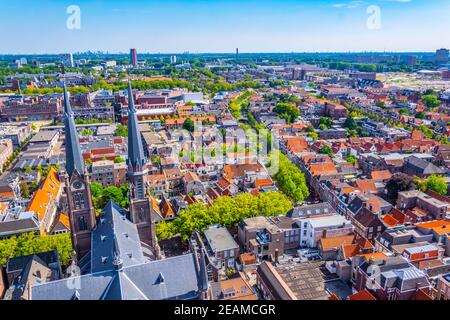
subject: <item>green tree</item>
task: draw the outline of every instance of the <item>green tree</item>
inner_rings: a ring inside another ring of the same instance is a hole
[[[114,163],[121,163],[125,162],[125,159],[120,156],[118,156],[114,158]]]
[[[127,137],[128,135],[128,130],[127,126],[126,126],[122,124],[118,124],[115,130],[115,131],[114,135],[116,136]]]
[[[195,124],[190,117],[187,117],[184,122],[182,127],[185,131],[186,130],[190,132],[193,132],[195,127]]]
[[[59,235],[37,236],[32,233],[24,233],[19,236],[15,236],[0,240],[0,265],[4,265],[8,258],[12,258],[20,256],[34,254],[47,251],[54,250],[56,249],[60,256],[62,267],[67,267],[70,263],[72,255],[72,245],[70,235],[69,233]]]
[[[415,114],[415,118],[422,119],[426,118],[425,117],[425,114],[422,112],[418,112]]]
[[[292,204],[288,198],[283,194],[279,192],[266,192],[261,193],[256,196],[246,193],[240,194],[234,197],[223,196],[216,199],[211,206],[207,206],[202,203],[195,203],[180,211],[179,216],[171,222],[160,223],[156,226],[158,238],[160,240],[177,234],[181,234],[183,240],[187,240],[191,235],[195,228],[201,232],[207,228],[210,224],[220,224],[229,227],[235,226],[239,222],[248,217],[263,216],[273,216],[284,215],[292,208]]]
[[[30,191],[28,185],[25,181],[21,181],[20,186],[21,193],[22,197],[27,199],[28,198],[30,197]]]
[[[402,115],[408,115],[408,109],[404,107],[399,109],[399,114]]]
[[[278,171],[274,174],[274,178],[277,183],[277,185],[280,189],[282,191],[296,202],[303,201],[309,196],[309,192],[304,175],[299,168],[295,165],[284,155],[280,152],[276,153],[277,154],[272,154],[267,165],[269,169],[275,161],[274,157],[278,157]]]
[[[388,182],[387,182],[385,187],[388,195],[391,199],[396,200],[399,192],[412,190],[415,189],[415,185],[412,177],[406,174],[402,173],[395,173]]]
[[[333,157],[334,153],[331,147],[327,145],[323,145],[319,151],[320,154],[325,154],[331,157]]]
[[[356,130],[357,126],[357,124],[352,115],[350,114],[347,118],[345,122],[344,123],[344,127],[348,129],[349,130]]]
[[[447,193],[448,187],[445,178],[442,176],[436,175],[432,175],[427,179],[426,180],[426,186],[427,190],[431,190],[436,192],[442,195],[446,195]]]
[[[235,270],[232,268],[227,268],[226,270],[226,274],[227,278],[231,278],[235,273]]]
[[[280,118],[285,119],[287,123],[292,123],[296,121],[300,114],[299,110],[295,105],[288,103],[280,103],[276,105],[276,107],[272,110],[276,113],[277,113]]]
[[[332,123],[332,119],[328,117],[320,117],[320,125],[318,126],[322,125],[326,127],[327,128],[331,128]]]
[[[351,155],[348,155],[345,160],[349,163],[354,164],[356,164],[358,160],[355,156]]]
[[[422,96],[422,101],[427,107],[431,109],[431,108],[435,108],[439,106],[440,104],[440,102],[438,98],[434,95],[426,95]]]
[[[311,139],[315,141],[316,140],[318,139],[318,134],[315,132],[308,132],[307,134]]]

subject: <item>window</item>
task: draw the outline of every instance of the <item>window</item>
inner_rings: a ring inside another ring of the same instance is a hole
[[[84,216],[80,216],[78,219],[78,223],[79,231],[82,231],[87,230],[87,223]]]
[[[75,209],[83,209],[85,207],[85,203],[84,199],[83,194],[79,193],[75,193],[74,196],[74,203]]]

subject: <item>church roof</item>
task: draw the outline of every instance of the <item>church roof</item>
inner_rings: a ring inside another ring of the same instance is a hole
[[[186,300],[198,298],[199,280],[194,254],[187,254],[122,268],[120,271],[114,270],[109,270],[97,273],[84,275],[74,278],[67,278],[43,284],[39,284],[32,287],[32,300],[71,300],[76,291],[79,300],[158,300],[173,299]]]
[[[70,300],[74,298],[81,300],[131,300],[135,299],[146,300],[180,299],[185,300],[198,298],[199,291],[204,285],[200,279],[206,275],[200,272],[195,254],[188,254],[160,260],[150,261],[144,257],[136,225],[129,221],[126,217],[126,213],[121,207],[110,201],[99,216],[97,226],[92,233],[91,258],[91,273],[41,284],[37,284],[32,287],[32,300]]]
[[[139,126],[135,108],[131,85],[131,81],[128,81],[128,158],[127,162],[128,166],[132,166],[134,170],[138,171],[142,171],[143,166],[146,162],[141,135],[139,130]],[[139,165],[139,170],[136,169]]]
[[[124,267],[145,262],[136,225],[126,218],[126,212],[121,207],[110,201],[100,215],[98,219],[97,227],[93,230],[92,235],[93,245],[92,243],[91,266],[93,273],[112,269],[114,257],[113,258],[114,249],[118,250]]]
[[[77,133],[74,120],[74,115],[70,105],[69,97],[66,86],[64,83],[64,119],[65,133],[66,155],[66,171],[70,177],[76,169],[81,176],[84,172],[84,161],[82,156]]]

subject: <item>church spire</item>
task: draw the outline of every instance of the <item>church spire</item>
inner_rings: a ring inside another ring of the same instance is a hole
[[[84,163],[79,143],[79,139],[77,133],[75,125],[73,112],[70,105],[69,97],[66,86],[64,81],[64,119],[65,133],[66,155],[66,170],[69,176],[73,176],[72,175],[76,169],[80,175],[84,175]]]
[[[207,271],[206,262],[206,254],[204,249],[202,246],[200,253],[199,279],[199,289],[204,292],[208,291],[209,287],[208,275]]]
[[[128,80],[128,159],[127,164],[130,172],[139,172],[144,170],[143,167],[146,162],[141,135],[139,130],[138,119],[136,113],[136,109],[134,103],[131,84],[131,80]]]

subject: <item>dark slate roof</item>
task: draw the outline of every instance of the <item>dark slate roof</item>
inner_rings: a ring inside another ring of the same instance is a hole
[[[329,205],[330,204],[323,202],[325,203],[320,203],[295,207],[292,209],[287,213],[287,217],[294,218],[298,218],[303,216],[312,215],[327,214],[336,213],[335,209]]]
[[[121,207],[110,201],[100,215],[98,219],[97,227],[92,234],[91,266],[93,274],[94,273],[113,269],[113,250],[116,243],[117,249],[120,253],[120,257],[124,267],[137,264],[143,263],[147,260],[144,258],[136,225],[127,219],[127,213]]]
[[[95,273],[74,278],[69,278],[32,286],[32,296],[34,300],[71,300],[75,293],[79,300],[131,300],[135,299],[146,300],[157,300],[174,299],[185,300],[196,299],[198,295],[199,281],[194,254],[188,254],[122,268],[121,270],[114,270]]]
[[[188,254],[160,260],[150,261],[144,258],[136,225],[130,222],[126,217],[126,213],[122,208],[110,201],[98,218],[97,226],[92,235],[91,256],[92,273],[42,284],[37,284],[32,287],[32,297],[36,300],[69,300],[73,299],[86,300],[126,300],[143,299],[147,300],[178,299],[186,300],[198,298],[200,288],[204,287],[205,276],[206,272],[200,273],[195,254]]]
[[[77,133],[75,125],[73,112],[71,108],[68,94],[67,89],[64,83],[64,118],[65,134],[66,156],[66,162],[65,167],[67,172],[70,177],[76,169],[80,175],[84,174],[84,161],[82,156]]]
[[[142,171],[143,166],[146,162],[146,158],[144,152],[141,134],[140,134],[138,121],[132,93],[131,83],[132,82],[128,81],[128,155],[127,164],[132,166],[134,171]]]
[[[24,256],[17,257],[9,259],[6,263],[6,272],[8,273],[20,271],[24,269],[29,262],[33,259],[38,258],[47,266],[55,263],[59,263],[59,258],[57,250],[48,251]]]
[[[11,221],[1,222],[0,225],[0,236],[3,237],[26,232],[32,232],[39,231],[39,227],[37,221],[33,218],[26,218],[28,219],[9,220]]]
[[[419,158],[415,156],[410,156],[405,159],[405,164],[406,166],[410,166],[416,170],[418,172],[420,172],[424,174],[443,174],[446,172],[445,171],[431,163],[423,159]]]
[[[29,281],[32,281],[32,278],[37,276],[34,273],[38,270],[47,273],[51,273],[51,270],[45,262],[36,255],[32,255],[25,267],[23,269],[19,276],[14,279],[13,283],[10,287],[5,296],[5,300],[20,300],[22,297]],[[36,265],[33,264],[35,261]]]
[[[365,227],[372,227],[381,225],[384,226],[382,222],[379,218],[377,214],[375,214],[365,207],[363,207],[354,217],[355,220]]]
[[[348,208],[353,214],[356,214],[362,207],[364,203],[364,201],[358,196],[357,196],[349,203]]]

